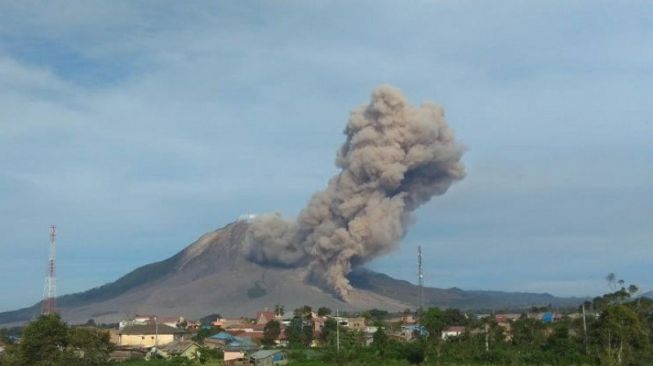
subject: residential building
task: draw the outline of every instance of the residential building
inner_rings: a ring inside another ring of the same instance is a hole
[[[221,332],[209,337],[205,340],[214,340],[222,342],[224,343],[223,349],[226,351],[236,351],[241,352],[257,350],[260,348],[251,338],[247,337],[239,336],[235,336],[226,332]]]
[[[142,325],[134,325],[126,326],[118,331],[118,345],[123,346],[146,347],[161,346],[180,340],[184,340],[185,331],[180,329],[170,327],[163,324],[146,324]]]
[[[274,312],[266,311],[262,311],[264,312],[258,312],[256,315],[256,324],[260,324],[264,325],[268,323],[268,322],[272,320],[276,320],[276,316],[275,316]]]
[[[174,328],[177,328],[179,324],[185,321],[184,317],[160,317],[155,320],[160,324],[164,324]]]
[[[190,360],[195,359],[199,357],[199,350],[200,346],[195,342],[191,340],[179,340],[160,347],[158,348],[157,353],[165,358],[170,358],[176,356],[184,357]]]
[[[337,317],[335,318],[341,326],[344,326],[354,330],[363,331],[364,331],[365,327],[366,327],[365,322],[365,318],[363,317],[355,317],[349,318],[341,317]]]
[[[284,352],[280,350],[261,350],[249,355],[250,365],[255,366],[269,366],[286,365],[288,361],[286,356]]]
[[[465,331],[465,327],[463,326],[450,326],[442,332],[441,336],[443,340],[446,340],[453,337],[457,337],[462,335]]]
[[[249,366],[249,359],[245,356],[245,352],[239,351],[224,351],[223,356],[223,365],[228,366]]]
[[[404,312],[402,315],[401,319],[401,323],[405,325],[411,325],[416,323],[416,320],[414,314],[411,312]]]
[[[401,334],[404,339],[409,341],[414,339],[420,336],[427,337],[429,333],[424,326],[417,324],[410,325],[401,325]]]

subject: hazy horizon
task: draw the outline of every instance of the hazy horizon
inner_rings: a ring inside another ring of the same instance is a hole
[[[650,120],[653,51],[648,44],[653,34],[653,6],[646,2],[556,1],[535,4],[516,1],[488,2],[419,0],[409,4],[393,1],[239,2],[235,3],[117,2],[58,3],[12,2],[0,4],[0,247],[0,270],[10,276],[0,284],[0,312],[30,305],[41,299],[48,252],[48,226],[58,225],[58,294],[74,293],[110,282],[139,266],[170,257],[204,233],[227,224],[245,213],[279,212],[294,217],[337,170],[334,161],[351,110],[368,102],[373,89],[382,83],[400,87],[411,103],[438,102],[458,140],[468,148],[463,158],[468,177],[415,212],[415,220],[398,250],[371,263],[368,268],[415,283],[417,245],[423,246],[427,286],[548,293],[559,296],[594,296],[609,290],[604,277],[611,272],[646,291],[653,290],[653,228],[649,223],[653,210],[653,124]]]

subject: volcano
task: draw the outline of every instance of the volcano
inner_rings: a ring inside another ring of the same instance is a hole
[[[330,293],[305,281],[307,268],[288,268],[258,264],[247,259],[242,248],[249,225],[248,220],[239,220],[220,229],[207,233],[175,255],[162,261],[142,266],[113,282],[79,293],[62,296],[57,299],[57,307],[63,318],[72,323],[83,323],[93,318],[97,323],[115,322],[140,314],[156,314],[160,316],[183,316],[193,320],[214,312],[226,316],[249,316],[256,312],[279,304],[289,311],[303,305],[320,306],[349,311],[355,311],[374,308],[395,311],[416,307],[418,300],[418,287],[410,283],[362,268],[355,269],[347,276],[353,288],[346,303]],[[564,306],[580,303],[580,299],[555,297],[549,294],[515,293],[487,291],[466,291],[455,288],[448,289],[424,288],[425,305],[479,310],[517,308],[548,305]],[[42,306],[38,303],[30,307],[0,314],[0,325],[25,323],[39,314]]]

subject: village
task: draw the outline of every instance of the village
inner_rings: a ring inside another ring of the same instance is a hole
[[[374,342],[375,336],[382,332],[389,338],[402,342],[411,342],[421,337],[431,337],[429,326],[419,323],[420,313],[408,309],[401,313],[390,313],[376,309],[360,313],[336,315],[330,309],[322,307],[315,311],[309,306],[302,307],[289,314],[285,313],[283,307],[276,305],[274,312],[266,309],[256,313],[253,317],[224,318],[217,314],[198,320],[192,320],[182,317],[161,317],[154,315],[139,315],[120,322],[117,327],[109,329],[110,338],[115,347],[110,359],[117,361],[140,359],[183,357],[190,360],[199,359],[204,351],[221,356],[222,365],[249,366],[285,365],[288,361],[288,351],[296,347],[293,343],[293,336],[308,349],[327,347],[329,342],[340,342],[339,333],[353,335],[365,346],[369,346]],[[513,322],[525,319],[546,324],[561,320],[564,316],[559,312],[553,312],[543,308],[521,313],[515,312],[502,312],[491,314],[470,314],[451,309],[446,310],[432,309],[425,312],[424,317],[432,310],[444,315],[437,337],[443,341],[452,341],[466,332],[473,334],[488,333],[491,326],[501,331],[505,340],[510,340]],[[565,319],[579,319],[582,314],[571,312],[564,315]],[[293,330],[298,328],[299,334],[293,334]]]

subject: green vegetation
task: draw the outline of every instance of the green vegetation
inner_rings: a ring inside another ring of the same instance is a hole
[[[204,340],[205,339],[219,333],[223,331],[224,330],[220,327],[207,326],[203,326],[190,338],[196,342],[200,343],[198,344],[203,344]]]
[[[270,320],[264,327],[263,334],[263,344],[268,345],[274,345],[276,340],[279,336],[281,332],[281,324],[275,320]]]
[[[491,317],[478,319],[453,309],[443,310],[431,307],[421,314],[421,323],[429,336],[415,334],[415,340],[407,342],[390,333],[391,325],[387,323],[374,334],[371,345],[367,346],[363,334],[344,327],[339,328],[339,348],[336,339],[336,321],[327,321],[321,335],[319,353],[310,355],[301,351],[306,342],[294,342],[290,365],[305,366],[334,365],[378,365],[491,366],[587,366],[591,365],[612,366],[642,366],[653,365],[653,300],[633,297],[639,291],[634,285],[626,286],[623,281],[614,281],[613,291],[582,305],[587,312],[585,326],[581,315],[583,308],[579,307],[576,316],[566,316],[549,323],[523,314],[519,319],[500,324]],[[465,326],[466,332],[460,336],[443,339],[439,336],[443,330],[452,325]],[[376,309],[363,313],[369,324],[383,324],[386,314]],[[294,321],[297,334],[305,311],[299,308]],[[544,308],[535,311],[551,310]]]
[[[0,361],[1,365],[68,365],[72,366],[81,365],[98,365],[105,364],[112,349],[108,332],[94,328],[69,328],[61,319],[58,314],[41,315],[24,329],[21,343],[8,347],[6,357]]]
[[[380,310],[372,310],[362,313],[368,324],[379,327],[371,340],[362,332],[338,325],[334,318],[327,318],[317,339],[313,339],[314,331],[310,306],[304,306],[294,311],[294,317],[285,331],[288,338],[290,366],[351,365],[405,366],[411,365],[456,366],[642,366],[653,365],[653,300],[634,296],[639,292],[637,286],[629,286],[610,275],[611,292],[587,302],[575,312],[549,323],[523,313],[519,319],[498,322],[494,317],[477,318],[454,309],[429,308],[420,313],[420,324],[408,338],[399,332],[398,323],[388,323],[389,314]],[[1,366],[64,365],[110,365],[108,358],[112,349],[107,331],[92,327],[68,327],[57,314],[40,316],[23,330],[21,342],[13,345],[6,329],[0,332],[0,341],[8,351],[0,361]],[[177,357],[167,360],[133,360],[121,363],[125,365],[214,365],[221,356],[221,352],[201,348],[201,359],[191,361]],[[272,346],[281,331],[281,324],[274,319],[264,326],[264,344]],[[459,336],[441,337],[442,331],[451,326],[464,326],[466,331]],[[193,336],[200,344],[206,336],[219,332],[220,328],[204,327]],[[330,314],[329,308],[319,308],[318,313]],[[537,312],[551,309],[532,309]],[[586,317],[579,316],[585,311]]]

